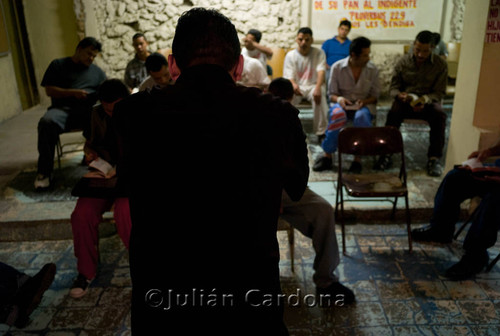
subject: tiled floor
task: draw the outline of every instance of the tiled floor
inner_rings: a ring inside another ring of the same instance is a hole
[[[348,227],[348,256],[343,257],[338,269],[341,282],[353,289],[357,297],[357,303],[349,307],[338,307],[334,309],[326,309],[315,307],[307,307],[308,302],[301,307],[287,307],[285,318],[292,335],[496,335],[500,334],[500,269],[497,265],[488,273],[482,273],[474,280],[458,282],[448,280],[442,276],[443,271],[459,259],[461,254],[460,242],[455,242],[447,247],[415,244],[413,254],[408,254],[406,234],[402,225],[358,225]],[[311,280],[312,272],[313,253],[309,241],[302,236],[299,240],[296,252],[298,265],[295,274],[291,273],[288,267],[288,260],[283,260],[282,275],[283,290],[288,294],[295,294],[298,287],[303,295],[314,292],[314,286]],[[286,257],[288,252],[285,242],[282,243],[282,256]],[[499,252],[499,244],[489,252],[495,255]]]
[[[415,244],[413,253],[409,255],[405,227],[401,224],[382,224],[374,220],[347,226],[347,244],[348,256],[342,256],[337,272],[341,282],[354,290],[358,302],[348,307],[320,308],[312,295],[316,290],[312,281],[314,253],[310,241],[296,230],[295,273],[291,273],[287,238],[284,232],[278,232],[281,250],[281,277],[283,290],[286,295],[285,319],[291,335],[482,335],[500,335],[500,266],[495,266],[491,272],[479,274],[475,279],[460,282],[448,281],[441,273],[460,259],[462,235],[457,242],[445,247]],[[34,172],[28,168],[15,174],[17,168],[3,162],[17,162],[18,152],[5,146],[5,136],[15,139],[20,129],[0,127],[0,166],[1,181],[12,179],[0,199],[0,227],[25,222],[22,227],[27,230],[31,219],[45,217],[57,230],[42,233],[44,237],[57,234],[58,240],[0,242],[0,260],[33,275],[47,262],[55,262],[58,268],[55,280],[38,309],[33,312],[31,324],[21,330],[0,324],[0,335],[100,336],[130,334],[130,303],[131,287],[128,264],[128,254],[117,236],[106,234],[100,240],[101,262],[98,278],[93,283],[88,295],[78,300],[68,298],[68,290],[76,274],[76,261],[73,254],[72,240],[67,235],[69,213],[74,205],[74,199],[68,196],[67,180],[50,195],[37,195],[30,190]],[[432,199],[440,179],[427,177],[421,170],[425,162],[425,149],[427,145],[427,133],[403,129],[408,163],[412,207],[427,210],[432,206]],[[333,203],[335,174],[311,172],[310,187]],[[316,145],[310,145],[311,162],[321,151]],[[23,167],[34,161],[32,152],[21,162]],[[489,251],[493,257],[500,252],[500,244]],[[30,129],[34,130],[38,116],[33,116]],[[19,128],[26,132],[26,122],[18,122]],[[382,204],[374,203],[363,207],[381,208]],[[337,238],[340,243],[340,230],[337,228]],[[55,214],[57,221],[51,222]],[[9,149],[9,156],[3,155]],[[76,164],[70,160],[66,164]]]
[[[458,282],[448,280],[441,276],[444,270],[459,259],[461,251],[458,241],[447,247],[414,244],[414,252],[410,255],[407,250],[407,240],[403,225],[348,225],[348,256],[343,257],[337,271],[342,283],[353,289],[358,301],[352,306],[329,308],[320,308],[312,295],[316,290],[312,281],[314,253],[309,240],[297,232],[295,263],[295,273],[291,272],[287,240],[285,232],[279,232],[282,260],[280,264],[282,285],[285,295],[285,320],[291,335],[498,335],[500,331],[500,268],[496,265],[490,273],[482,273],[474,280]],[[93,282],[89,295],[76,300],[67,296],[69,286],[76,275],[72,244],[72,240],[0,243],[0,259],[18,267],[29,274],[33,274],[46,262],[56,262],[58,269],[55,281],[47,292],[40,306],[32,315],[32,322],[22,330],[0,325],[0,335],[129,335],[131,286],[129,275],[127,252],[116,235],[100,239],[101,263],[98,279]],[[496,246],[490,253],[499,253],[500,246]],[[336,237],[340,240],[340,230]]]

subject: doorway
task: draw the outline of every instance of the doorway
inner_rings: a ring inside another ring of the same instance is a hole
[[[18,90],[20,98],[23,111],[40,103],[39,95],[29,43],[25,20],[23,4],[23,0],[1,0],[1,4],[3,8],[6,29],[15,72]]]

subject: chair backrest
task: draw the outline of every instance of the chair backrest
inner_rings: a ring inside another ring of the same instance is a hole
[[[338,146],[339,154],[364,155],[385,155],[397,153],[403,153],[403,140],[399,129],[391,126],[387,126],[385,127],[347,127],[340,131],[338,141]]]
[[[458,65],[460,53],[460,43],[449,43],[448,42],[447,47],[449,53],[446,62],[447,60],[448,68],[448,77],[455,79],[457,78]]]
[[[448,55],[447,60],[450,61],[455,62],[459,62],[460,53],[460,49],[461,45],[459,42],[450,42],[448,43],[447,44]]]
[[[267,61],[267,64],[271,66],[273,71],[273,78],[283,77],[283,72],[284,60],[287,53],[288,52],[294,49],[275,48],[271,48],[273,51],[273,55],[271,59]]]
[[[267,61],[267,64],[271,66],[273,71],[273,78],[282,77],[283,71],[283,65],[284,59],[286,52],[283,48],[271,48],[273,51],[273,55],[271,59]]]

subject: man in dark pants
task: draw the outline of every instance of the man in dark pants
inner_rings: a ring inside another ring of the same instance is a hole
[[[445,275],[450,278],[459,280],[471,277],[480,272],[488,263],[488,256],[487,249],[495,244],[497,237],[497,232],[500,227],[500,168],[489,168],[491,176],[482,169],[472,171],[468,168],[460,167],[452,170],[447,174],[441,183],[436,194],[433,213],[429,226],[412,230],[412,237],[415,241],[426,242],[451,243],[453,237],[455,225],[459,218],[460,210],[460,205],[463,201],[477,196],[482,197],[475,216],[467,234],[463,245],[465,253],[459,262],[447,270]],[[489,157],[500,155],[500,144],[482,151],[472,153],[468,158],[476,158],[479,162]],[[500,159],[495,164],[500,166]]]
[[[76,128],[84,130],[84,135],[88,135],[90,124],[90,114],[93,106],[97,100],[97,88],[106,79],[105,74],[98,66],[93,64],[95,58],[101,50],[101,43],[92,37],[86,37],[79,42],[74,53],[71,57],[60,58],[51,62],[45,73],[41,83],[45,88],[46,93],[51,99],[52,104],[38,123],[38,173],[34,183],[35,189],[45,189],[49,187],[54,163],[55,148],[59,134],[65,131]]]
[[[430,143],[428,151],[427,173],[431,176],[441,176],[442,170],[441,159],[445,140],[446,114],[442,111],[441,101],[446,91],[447,77],[447,64],[442,58],[433,54],[434,44],[433,34],[429,31],[421,31],[414,40],[413,53],[404,55],[396,64],[390,87],[390,95],[396,98],[387,116],[386,126],[394,126],[399,128],[404,119],[421,119],[427,121],[430,127]],[[382,170],[391,166],[393,160],[388,156],[381,156],[374,168]]]
[[[243,68],[239,41],[234,25],[223,15],[214,10],[195,8],[186,12],[179,18],[173,43],[173,54],[169,59],[170,72],[176,81],[174,85],[137,93],[117,104],[114,115],[124,149],[123,163],[117,165],[119,178],[130,185],[130,206],[133,225],[130,240],[130,267],[133,288],[131,322],[133,335],[163,335],[171,331],[176,334],[259,335],[288,335],[283,320],[283,306],[279,275],[279,248],[276,234],[282,190],[286,190],[293,200],[300,199],[306,187],[309,171],[305,138],[296,108],[278,98],[254,88],[235,86]],[[185,132],[185,125],[189,125],[189,138]]]

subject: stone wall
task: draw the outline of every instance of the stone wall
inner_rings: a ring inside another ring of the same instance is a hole
[[[263,34],[262,43],[272,46],[289,48],[293,42],[300,23],[300,0],[289,0],[285,1],[275,0],[166,0],[108,0],[104,1],[94,1],[94,8],[89,8],[85,10],[93,10],[97,20],[100,24],[97,37],[103,44],[102,60],[100,65],[104,67],[108,76],[122,78],[124,69],[128,61],[133,57],[132,36],[137,32],[144,32],[150,44],[150,50],[156,50],[171,47],[177,20],[182,13],[194,6],[215,8],[231,19],[235,26],[241,39],[250,28],[259,29]]]
[[[217,9],[230,18],[237,30],[241,39],[250,28],[259,29],[263,34],[262,43],[268,46],[286,48],[294,47],[296,33],[304,19],[301,15],[308,15],[301,12],[301,2],[306,0],[101,0],[94,0],[86,3],[92,3],[91,8],[84,8],[84,12],[92,11],[92,15],[96,18],[98,38],[103,44],[102,58],[97,61],[99,65],[103,67],[109,77],[123,78],[123,72],[128,61],[133,57],[132,36],[137,32],[144,32],[150,44],[150,50],[157,50],[171,47],[177,20],[182,13],[194,6],[199,6]],[[372,50],[372,60],[380,70],[382,86],[382,95],[386,95],[393,66],[397,59],[402,53],[402,48],[387,48],[376,46]],[[451,11],[450,21],[445,23],[450,34],[449,41],[460,41],[462,29],[465,0],[447,0]],[[86,16],[82,12],[82,0],[74,0],[77,19],[81,19]]]

